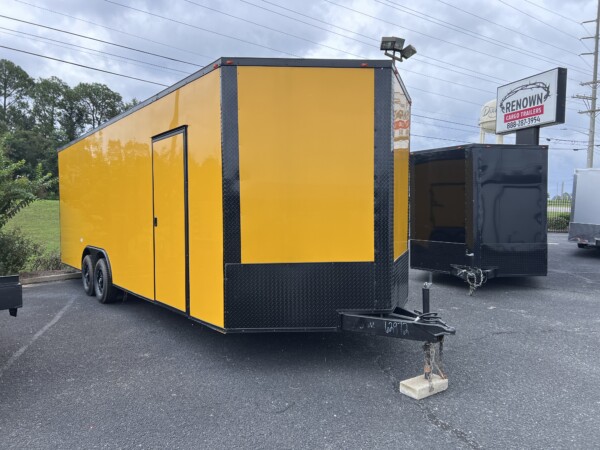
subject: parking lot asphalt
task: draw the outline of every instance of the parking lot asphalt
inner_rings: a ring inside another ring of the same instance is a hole
[[[124,303],[102,305],[84,294],[78,279],[24,288],[24,306],[16,318],[0,314],[0,448],[401,448],[597,448],[600,442],[600,251],[579,249],[562,234],[550,234],[549,239],[549,272],[547,277],[491,280],[470,298],[465,283],[449,276],[433,276],[432,305],[458,333],[446,339],[445,362],[449,377],[449,390],[419,402],[398,393],[398,382],[423,372],[423,355],[420,343],[345,333],[307,333],[223,335],[159,307],[130,296]],[[419,308],[423,272],[411,271],[409,308]]]

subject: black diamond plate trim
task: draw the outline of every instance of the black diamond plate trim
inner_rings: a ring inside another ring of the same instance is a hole
[[[226,264],[226,294],[225,325],[227,329],[309,328],[330,328],[339,326],[339,310],[347,310],[374,311],[373,286],[375,279],[375,265],[371,263],[354,262],[356,263],[309,263],[287,264]],[[389,304],[385,311],[392,311]]]
[[[238,109],[237,67],[223,66],[221,70],[221,115],[222,149],[223,204],[224,250],[224,263],[241,263],[240,201],[239,158]]]
[[[403,254],[393,263],[392,272],[392,307],[401,307],[405,305],[408,299],[408,279],[409,273],[408,269],[409,261],[409,253],[408,251]]]
[[[374,217],[375,229],[375,265],[376,276],[374,309],[388,307],[391,297],[391,283],[393,255],[393,130],[393,109],[392,98],[393,94],[392,79],[393,74],[391,69],[375,69],[375,84],[374,121],[375,131],[374,135],[375,169]]]

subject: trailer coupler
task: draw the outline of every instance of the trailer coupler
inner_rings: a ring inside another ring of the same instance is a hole
[[[456,265],[451,265],[452,269],[451,274],[465,281],[469,286],[469,296],[472,296],[475,291],[490,279],[496,277],[496,268],[483,269],[476,267]]]

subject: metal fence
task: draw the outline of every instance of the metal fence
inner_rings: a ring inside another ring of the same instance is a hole
[[[547,216],[548,232],[568,232],[568,228],[570,220],[571,210],[571,198],[562,198],[558,199],[548,200],[547,207]]]

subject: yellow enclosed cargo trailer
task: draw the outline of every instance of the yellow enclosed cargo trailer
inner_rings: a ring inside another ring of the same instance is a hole
[[[360,326],[363,315],[393,313],[408,300],[408,171],[410,99],[391,61],[222,58],[59,150],[61,239],[62,262],[81,270],[85,290],[103,302],[112,301],[118,291],[125,291],[174,310],[221,331],[337,330]],[[341,312],[356,315],[344,325]]]

